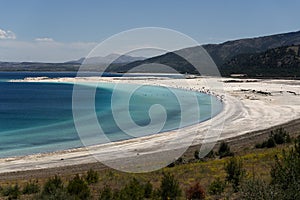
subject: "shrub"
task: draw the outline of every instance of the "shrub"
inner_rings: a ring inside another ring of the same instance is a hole
[[[150,198],[152,195],[153,188],[152,184],[148,181],[144,186],[144,197],[146,198]]]
[[[42,194],[36,197],[36,200],[78,200],[73,196],[69,195],[65,189],[59,189],[54,192],[56,193],[52,193],[51,195],[46,195],[42,193]]]
[[[89,184],[97,183],[99,180],[99,176],[98,172],[91,169],[87,172],[87,176],[85,178],[86,182]]]
[[[276,144],[279,144],[290,143],[291,141],[290,135],[282,128],[278,128],[280,129],[277,129],[273,132],[272,130],[271,132],[268,139],[262,142],[255,145],[256,148],[272,148],[276,146]]]
[[[168,173],[164,173],[163,176],[161,183],[160,189],[159,194],[160,192],[161,198],[162,200],[166,200],[170,199],[175,200],[179,197],[181,196],[181,192],[178,181],[174,178],[174,176]]]
[[[271,185],[259,179],[248,180],[243,183],[241,187],[241,198],[245,200],[272,200],[276,199],[285,200],[289,200],[300,199],[300,145],[300,137],[295,142],[294,147],[287,151],[283,151],[281,156],[275,156],[275,163],[271,171]]]
[[[196,150],[194,153],[194,158],[198,160],[199,158],[200,160],[199,154],[199,150]]]
[[[212,150],[204,157],[209,158],[215,158],[215,152]]]
[[[276,146],[275,141],[272,137],[269,137],[269,138],[261,143],[256,144],[255,147],[256,148],[271,148]]]
[[[142,200],[144,196],[144,188],[142,184],[135,178],[134,178],[128,183],[130,184],[125,185],[125,186],[121,191],[122,195],[122,199],[127,200]]]
[[[29,182],[28,184],[27,182],[22,191],[23,194],[31,194],[38,193],[40,190],[40,188],[38,184],[33,182]]]
[[[233,154],[230,150],[230,148],[228,144],[223,141],[222,141],[218,150],[218,154],[220,157],[221,158],[229,156],[233,156]]]
[[[274,185],[278,187],[284,194],[284,199],[299,199],[300,197],[300,189],[299,191],[300,185],[300,139],[298,138],[295,142],[295,144],[293,148],[288,151],[283,151],[282,154],[282,159],[277,156],[275,158],[275,163],[271,171],[272,185]]]
[[[8,199],[18,199],[21,193],[18,184],[17,184],[13,186],[9,186],[2,188],[2,195],[4,196],[8,196]]]
[[[42,193],[38,196],[37,197],[38,200],[65,200],[74,199],[74,197],[73,197],[69,194],[68,193],[64,187],[63,183],[61,179],[61,178],[56,175],[52,178],[49,178],[46,182],[43,187]]]
[[[134,178],[120,190],[118,190],[112,191],[110,187],[106,186],[102,189],[100,193],[99,200],[111,200],[109,199],[118,200],[139,200],[148,199],[152,198],[153,190],[152,184],[149,182],[143,185],[136,179]]]
[[[219,178],[216,179],[210,184],[209,189],[209,194],[214,195],[219,195],[223,193],[225,188],[225,183]]]
[[[161,193],[159,187],[158,189],[154,189],[152,192],[152,198],[150,199],[157,200],[161,200],[162,198],[161,197]]]
[[[188,188],[186,192],[186,196],[187,200],[204,200],[205,198],[205,192],[203,188],[198,181],[197,183],[196,183],[189,188]]]
[[[275,141],[272,137],[268,139],[266,145],[267,148],[272,148],[276,146],[276,145]]]
[[[242,162],[239,158],[235,157],[232,157],[225,165],[225,170],[227,174],[226,176],[226,180],[230,183],[231,183],[234,190],[236,193],[239,189],[239,186],[245,172],[242,167],[243,166]]]
[[[74,196],[75,196],[80,199],[84,200],[90,197],[90,190],[87,184],[84,180],[80,178],[78,174],[73,178],[73,179],[69,181],[67,188],[68,193]]]
[[[43,188],[43,190],[42,194],[45,195],[50,195],[54,194],[59,190],[63,190],[63,183],[61,179],[61,178],[56,175],[55,176],[54,178],[49,178],[45,184]]]
[[[287,131],[286,131],[282,128],[278,128],[280,129],[277,129],[273,132],[271,132],[271,137],[273,137],[276,144],[290,143],[291,141],[291,139]]]
[[[293,151],[292,149],[293,154],[296,154],[299,158],[300,154],[300,136],[297,136],[299,137],[295,140],[294,149]]]
[[[273,200],[272,193],[275,194],[275,190],[271,187],[264,181],[259,179],[253,179],[255,178],[247,180],[241,185],[241,199],[246,200]]]
[[[115,190],[113,191],[113,195],[112,199],[115,200],[123,200],[122,194],[119,190]]]
[[[183,164],[184,163],[184,159],[181,157],[179,157],[175,162],[175,164]]]
[[[105,186],[100,192],[99,200],[109,200],[113,199],[113,193],[110,187],[109,186]]]

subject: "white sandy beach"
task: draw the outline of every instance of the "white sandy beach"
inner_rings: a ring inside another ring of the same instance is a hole
[[[212,143],[218,140],[236,136],[282,124],[300,118],[300,81],[290,80],[252,80],[248,82],[245,78],[238,82],[223,82],[233,79],[207,78],[181,79],[155,78],[144,77],[140,78],[107,78],[101,77],[48,79],[44,77],[42,78],[29,78],[21,81],[69,82],[112,82],[138,84],[144,84],[172,87],[198,91],[208,90],[212,93],[219,96],[224,95],[224,108],[222,112],[212,119],[192,126],[183,128],[180,132],[172,131],[146,137],[100,145],[92,147],[88,150],[84,148],[51,153],[11,158],[0,159],[0,173],[17,171],[55,167],[95,162],[98,161],[89,153],[92,152],[106,164],[112,167],[119,167],[122,162],[122,170],[127,171],[133,171],[139,168],[143,171],[153,170],[167,163],[161,160],[166,156],[171,155],[171,160],[176,153],[169,154],[178,150],[185,149],[191,140],[186,138],[192,138],[192,143],[196,144],[205,142]],[[171,145],[164,145],[173,140],[180,141],[176,146],[176,150],[168,149]]]

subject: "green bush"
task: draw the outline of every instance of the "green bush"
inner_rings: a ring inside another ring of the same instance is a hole
[[[13,186],[9,186],[2,188],[2,195],[4,196],[8,196],[8,199],[18,199],[20,196],[21,192],[19,187],[17,183],[16,185]]]
[[[276,192],[269,184],[262,180],[252,178],[254,179],[245,180],[241,186],[241,199],[244,200],[273,200],[273,195],[271,195],[276,193]]]
[[[275,163],[270,172],[271,176],[271,184],[269,184],[264,181],[260,179],[255,179],[244,181],[241,188],[241,199],[248,200],[284,200],[293,200],[300,199],[300,145],[300,138],[296,139],[294,147],[287,151],[283,151],[281,156],[275,156]]]
[[[42,195],[55,195],[55,193],[59,190],[63,190],[64,187],[61,178],[56,175],[54,176],[56,177],[50,178],[48,179],[46,183],[45,183],[43,188]]]
[[[142,184],[135,178],[134,178],[120,190],[118,190],[112,191],[110,187],[109,186],[105,186],[100,192],[99,200],[111,200],[109,199],[116,200],[136,200],[151,199],[152,197],[153,191],[153,187],[151,183],[147,182],[146,184]]]
[[[114,190],[112,200],[127,200],[123,198],[123,196],[122,191],[118,190]]]
[[[230,183],[231,183],[234,190],[236,193],[239,189],[239,186],[241,181],[243,177],[245,172],[243,168],[243,165],[242,160],[236,157],[232,157],[225,165],[225,170],[227,174],[226,176],[226,180]]]
[[[158,188],[156,189],[155,189],[152,191],[152,195],[151,200],[161,200],[162,198],[161,197],[161,193],[159,188]]]
[[[286,131],[282,128],[278,128],[280,129],[277,129],[273,132],[271,132],[271,137],[273,137],[276,144],[290,143],[291,141],[291,139],[287,131]]]
[[[255,148],[263,148],[261,143],[257,143],[256,145],[255,143]]]
[[[194,158],[198,160],[199,158],[200,160],[199,154],[199,150],[196,150],[194,153]]]
[[[219,178],[215,179],[209,186],[209,190],[208,188],[209,194],[214,195],[219,195],[223,193],[225,188],[225,183]]]
[[[272,185],[274,185],[278,187],[284,194],[284,199],[300,199],[300,144],[300,138],[296,139],[294,147],[288,151],[283,151],[282,154],[282,159],[277,156],[275,158],[275,163],[271,171]]]
[[[272,138],[272,137],[268,139],[266,145],[267,148],[272,148],[276,146],[276,144],[274,138]]]
[[[49,178],[46,182],[43,187],[42,193],[35,198],[38,200],[72,200],[76,198],[72,196],[66,191],[66,190],[61,179],[61,178],[56,175],[53,178]]]
[[[110,187],[109,186],[105,186],[100,192],[99,200],[112,200],[113,198],[113,193]]]
[[[178,181],[174,178],[174,176],[168,173],[164,173],[163,176],[159,192],[162,200],[166,200],[170,199],[174,200],[179,199],[177,198],[181,196],[181,189],[180,189]]]
[[[269,138],[261,143],[256,144],[255,147],[256,148],[272,148],[276,146],[276,144],[281,145],[279,144],[290,143],[291,141],[291,139],[289,133],[282,128],[280,128],[270,132]]]
[[[33,182],[29,182],[28,184],[27,182],[22,191],[23,194],[31,194],[38,193],[40,190],[40,188],[38,184]]]
[[[99,176],[98,172],[91,169],[87,172],[87,176],[85,178],[86,182],[89,184],[97,183],[99,180]]]
[[[152,196],[153,188],[152,184],[148,181],[144,186],[144,197],[146,198],[150,198]]]
[[[87,184],[84,180],[80,178],[78,174],[73,178],[73,179],[69,181],[67,188],[67,190],[69,194],[74,196],[79,199],[84,200],[89,198],[90,196],[90,190]]]
[[[144,189],[143,185],[136,179],[134,178],[128,183],[130,184],[125,185],[121,192],[122,194],[122,198],[125,200],[140,200],[144,199]]]
[[[223,141],[222,141],[218,150],[218,154],[220,158],[231,156],[233,156],[233,154],[230,149],[229,145]]]
[[[73,196],[69,195],[65,189],[57,189],[54,193],[47,195],[42,193],[34,199],[39,200],[78,200]]]

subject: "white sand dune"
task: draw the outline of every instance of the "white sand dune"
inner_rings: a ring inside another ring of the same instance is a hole
[[[35,78],[23,80],[24,81],[69,82],[109,82],[124,83],[156,85],[200,91],[207,90],[216,95],[220,96],[224,95],[224,108],[222,112],[212,119],[192,126],[183,128],[180,132],[172,131],[146,137],[94,146],[89,149],[82,148],[51,153],[11,158],[0,159],[0,173],[7,172],[55,167],[95,162],[97,161],[94,157],[90,155],[91,152],[99,158],[106,164],[112,167],[120,168],[120,162],[124,171],[133,171],[140,167],[142,171],[153,170],[166,164],[162,159],[168,155],[172,160],[177,156],[176,151],[187,148],[185,147],[191,143],[196,144],[205,142],[213,144],[216,140],[232,137],[282,124],[300,118],[300,81],[290,80],[248,80],[244,79],[239,82],[224,82],[232,79],[208,78],[182,79],[154,78],[148,78],[144,77],[139,79],[123,78],[118,78],[91,77],[87,78],[75,78],[43,79]],[[164,145],[171,141],[182,141],[177,143],[175,149],[168,149],[171,145]]]

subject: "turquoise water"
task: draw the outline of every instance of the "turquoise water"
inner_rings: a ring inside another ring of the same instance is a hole
[[[79,147],[82,146],[74,124],[72,112],[72,99],[73,85],[60,83],[40,83],[18,82],[9,82],[1,81],[0,86],[0,157],[20,156],[37,153],[49,152]],[[180,105],[176,96],[177,95],[188,98],[191,91],[177,90],[176,94],[164,87],[142,86],[131,95],[129,105],[126,105],[122,100],[122,96],[127,94],[126,89],[117,91],[118,96],[117,105],[119,112],[129,106],[130,116],[134,122],[140,126],[146,126],[150,123],[149,108],[155,104],[160,104],[166,109],[167,119],[165,124],[161,132],[170,130],[180,128],[181,112]],[[95,98],[95,108],[99,123],[107,137],[112,141],[125,140],[133,137],[128,135],[119,128],[113,116],[111,106],[111,98],[114,84],[105,83],[97,86]],[[208,119],[220,112],[222,109],[222,103],[215,98],[206,94],[196,93],[200,109],[200,115],[197,119],[184,124],[184,126],[194,124]],[[95,143],[103,143],[106,141],[97,138]],[[82,86],[82,90],[87,89],[94,86]],[[191,106],[189,111],[193,116],[193,107]],[[84,119],[90,116],[82,116]],[[129,132],[132,128],[128,126]],[[212,103],[214,107],[212,112]]]

